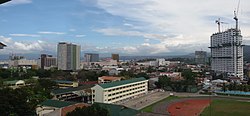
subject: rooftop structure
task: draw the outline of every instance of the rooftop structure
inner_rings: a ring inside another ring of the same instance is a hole
[[[121,77],[105,76],[101,76],[103,77],[98,77],[98,83],[107,83],[116,81],[120,81],[121,79]]]

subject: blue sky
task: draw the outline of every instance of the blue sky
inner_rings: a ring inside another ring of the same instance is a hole
[[[56,52],[56,46],[58,42],[63,41],[75,43],[81,45],[82,51],[102,53],[118,53],[126,55],[160,55],[183,54],[194,52],[196,50],[204,50],[208,51],[209,41],[209,36],[213,33],[217,31],[217,26],[214,22],[218,17],[230,24],[224,25],[223,29],[229,28],[233,26],[233,11],[235,8],[238,0],[211,0],[207,1],[193,0],[181,0],[177,1],[169,0],[138,0],[134,1],[120,0],[12,0],[11,2],[0,5],[0,41],[8,45],[5,50],[1,50],[1,54],[16,53],[37,53]],[[241,28],[247,44],[250,39],[250,16],[250,2],[246,0],[241,0],[241,4],[239,16],[241,23]]]

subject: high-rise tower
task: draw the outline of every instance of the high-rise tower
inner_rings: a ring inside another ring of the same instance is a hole
[[[63,70],[79,70],[80,68],[80,46],[70,43],[62,42],[60,42],[57,47],[57,59],[58,69]]]

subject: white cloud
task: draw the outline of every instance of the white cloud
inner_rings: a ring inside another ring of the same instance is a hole
[[[11,43],[12,41],[13,40],[9,37],[0,36],[0,41],[6,43]]]
[[[60,35],[64,35],[66,33],[60,32],[54,32],[46,31],[37,32],[40,34],[49,34]]]
[[[87,36],[85,35],[75,35],[75,37],[80,38]]]
[[[120,28],[110,28],[110,27],[94,30],[108,36],[135,36],[142,37],[146,39],[145,43],[140,45],[134,46],[127,46],[123,49],[127,51],[135,51],[138,53],[148,50],[151,53],[179,52],[191,52],[202,49],[208,51],[208,47],[210,43],[210,35],[218,30],[215,21],[217,18],[221,18],[224,21],[230,23],[230,25],[224,25],[224,30],[227,26],[229,28],[234,26],[233,11],[237,5],[238,1],[234,0],[229,1],[227,0],[211,0],[207,1],[193,0],[180,0],[176,1],[170,0],[138,0],[134,1],[120,0],[97,0],[97,6],[114,16],[122,17],[127,20],[122,24]],[[241,26],[242,35],[250,35],[250,22],[249,17],[250,11],[249,7],[250,5],[250,1],[246,0],[242,0],[240,5],[239,18]],[[152,39],[160,41],[156,44],[148,43],[148,39]],[[137,31],[135,28],[123,28],[124,26],[127,27],[133,26],[134,27],[139,27]],[[139,22],[138,24],[135,22]]]
[[[1,6],[12,6],[22,4],[27,4],[32,3],[32,0],[12,0],[10,1],[0,5]]]
[[[32,34],[10,34],[10,36],[21,37],[40,37],[40,35]]]
[[[1,53],[7,54],[11,52],[16,53],[31,53],[38,52],[46,50],[46,51],[49,50],[55,50],[55,45],[53,45],[44,41],[40,40],[28,42],[18,41],[13,40],[11,37],[8,37],[0,36],[0,41],[6,44],[8,46],[6,47],[2,50],[1,49]]]

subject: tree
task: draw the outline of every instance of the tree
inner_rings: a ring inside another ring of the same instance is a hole
[[[167,86],[171,86],[171,81],[169,77],[165,76],[161,77],[160,77],[158,81],[160,86],[162,89],[166,89]]]
[[[97,104],[93,104],[93,105],[89,107],[85,107],[79,108],[79,107],[74,110],[71,112],[67,113],[67,116],[87,116],[91,114],[91,116],[108,116],[110,115],[108,110],[105,108],[101,107]]]
[[[141,72],[135,75],[138,79],[138,77],[143,77],[147,79],[149,79],[149,75],[148,77],[147,73]]]

